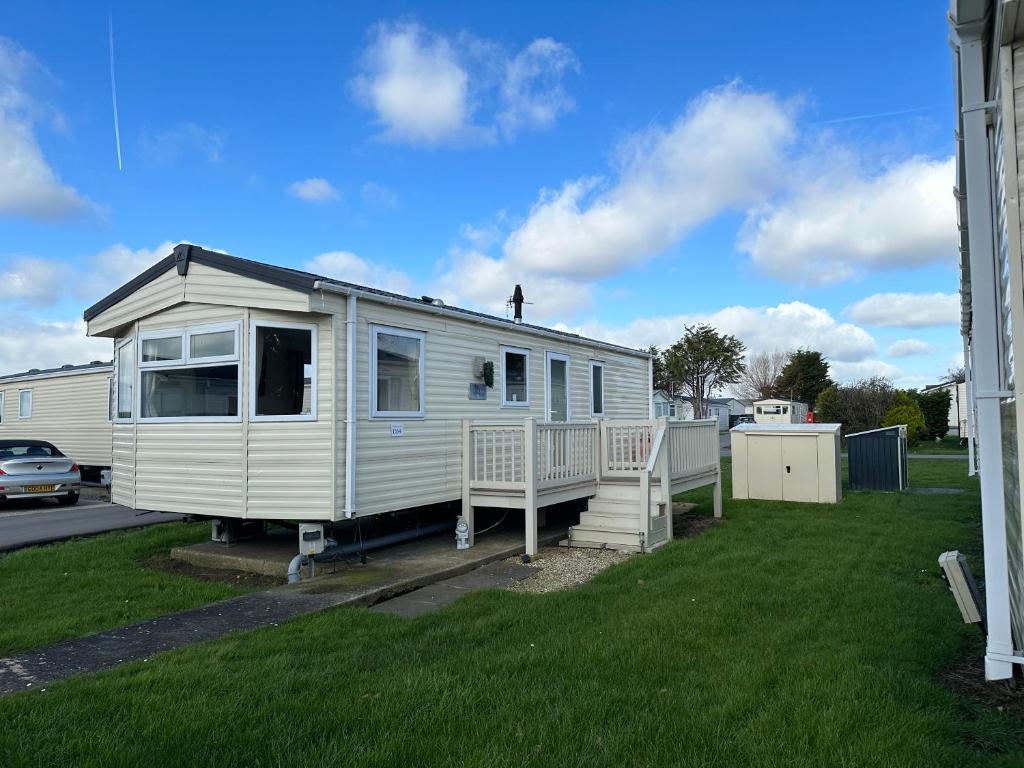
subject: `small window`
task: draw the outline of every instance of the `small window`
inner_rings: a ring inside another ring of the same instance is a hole
[[[317,368],[316,361],[317,329],[316,325],[282,324],[266,324],[257,321],[253,326],[251,354],[251,376],[253,395],[250,407],[250,416],[255,420],[313,420],[316,416],[316,388]]]
[[[109,377],[107,381],[107,421],[113,421],[115,416],[114,409],[116,400],[115,397],[115,381],[113,377]]]
[[[142,338],[142,356],[141,360],[142,364],[151,363],[158,363],[177,362],[182,360],[183,356],[181,334],[172,336],[152,338]]]
[[[502,405],[514,407],[528,407],[530,403],[529,396],[529,350],[521,348],[509,347],[501,347],[502,375]]]
[[[238,417],[239,366],[235,364],[212,366],[148,370],[142,370],[140,381],[141,391],[141,417],[145,419]]]
[[[234,330],[189,333],[189,361],[208,360],[212,358],[229,359],[236,357],[236,334]]]
[[[116,374],[115,409],[116,420],[132,420],[133,411],[134,357],[134,341],[129,340],[118,347],[116,357]]]
[[[0,391],[0,425],[3,425],[4,421],[5,392]]]
[[[425,333],[380,326],[371,326],[371,417],[418,417],[424,415]]]
[[[19,419],[29,419],[32,415],[32,390],[19,390]]]
[[[781,411],[782,415],[787,415],[789,412],[789,406],[782,406]]]
[[[603,376],[604,366],[603,362],[591,360],[590,365],[591,397],[592,416],[604,416],[604,381]],[[671,403],[669,407],[671,412]]]

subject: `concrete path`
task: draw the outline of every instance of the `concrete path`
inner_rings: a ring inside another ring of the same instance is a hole
[[[407,618],[412,618],[433,611],[450,604],[469,591],[480,589],[506,587],[536,575],[538,570],[524,565],[493,562],[469,573],[444,580],[379,603],[370,608],[372,612],[392,614]]]
[[[140,512],[107,502],[97,501],[83,501],[72,507],[55,506],[15,511],[0,511],[0,552],[117,530],[181,520],[181,515],[157,512]]]
[[[475,546],[467,550],[455,550],[453,536],[445,535],[395,546],[369,555],[367,565],[340,566],[340,570],[300,584],[284,586],[161,617],[123,628],[113,629],[0,659],[0,696],[52,684],[78,674],[99,672],[123,663],[151,658],[155,654],[198,642],[217,639],[231,632],[266,627],[298,616],[341,606],[367,606],[460,576],[456,584],[437,589],[437,606],[449,603],[470,589],[492,587],[523,578],[517,569],[497,562],[524,552],[522,531],[499,531],[479,537]],[[564,528],[542,529],[538,542],[541,546],[555,544],[567,534]],[[415,602],[429,602],[429,593],[421,593]],[[410,608],[407,612],[389,611],[403,615],[415,615]],[[495,563],[492,569],[482,570],[488,563]],[[331,566],[320,566],[323,574]],[[523,567],[531,575],[537,571]]]

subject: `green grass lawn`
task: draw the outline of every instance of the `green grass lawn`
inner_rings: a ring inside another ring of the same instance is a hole
[[[961,447],[960,442],[958,437],[947,435],[939,441],[929,440],[922,440],[918,444],[909,447],[909,453],[936,455],[961,455],[965,457],[969,454],[966,447]]]
[[[1024,728],[1018,719],[955,694],[940,681],[944,671],[967,653],[981,653],[976,630],[964,626],[937,571],[936,556],[946,548],[976,549],[980,535],[977,488],[960,463],[914,461],[912,482],[966,488],[956,496],[851,493],[837,507],[727,500],[725,522],[692,539],[678,540],[651,556],[630,558],[577,590],[541,596],[494,591],[470,593],[450,607],[412,621],[352,608],[340,609],[163,655],[155,659],[0,700],[0,761],[1,765],[152,765],[557,766],[929,766],[1020,766],[1024,760]],[[710,515],[710,494],[703,490],[689,494]]]
[[[171,547],[203,541],[209,537],[209,525],[169,523],[16,551],[0,557],[0,656],[105,629],[125,625],[166,613],[206,604],[244,591],[228,584],[210,583],[145,568],[141,563],[154,555],[167,553]]]

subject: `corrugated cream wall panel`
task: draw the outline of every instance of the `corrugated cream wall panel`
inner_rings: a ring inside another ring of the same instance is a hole
[[[213,303],[246,307],[254,307],[290,311],[307,311],[310,299],[306,293],[292,290],[250,278],[237,275],[201,264],[192,263],[185,281],[185,301],[197,303]]]
[[[283,519],[333,520],[332,492],[335,488],[337,472],[343,473],[343,462],[338,469],[332,450],[332,433],[334,426],[334,343],[330,316],[251,310],[250,320],[316,323],[318,327],[317,420],[313,422],[253,422],[248,425],[248,470],[247,517],[261,519]]]
[[[111,426],[108,416],[108,393],[111,371],[100,371],[81,374],[25,380],[0,384],[0,392],[4,392],[3,403],[3,422],[0,426],[0,439],[17,438],[41,439],[50,442],[80,464],[92,466],[111,466]],[[19,419],[19,390],[32,390],[32,410],[30,419]]]
[[[545,419],[545,353],[549,351],[570,355],[570,404],[572,420],[590,420],[589,359],[605,361],[605,408],[608,418],[648,418],[648,397],[647,359],[594,348],[587,344],[545,338],[511,328],[507,330],[359,299],[357,386],[357,444],[356,505],[359,516],[457,499],[461,496],[461,427],[463,418],[520,420],[528,416]],[[426,332],[426,414],[424,419],[371,419],[369,395],[369,325],[373,323]],[[530,349],[529,386],[530,407],[501,407],[501,362],[498,348],[503,345]],[[487,391],[487,401],[468,400],[468,385],[475,382],[472,371],[473,357],[482,357],[495,363],[495,387]],[[405,436],[392,438],[389,424],[401,421]]]
[[[243,308],[213,304],[206,304],[186,303],[170,308],[145,318],[139,321],[140,330],[148,330],[161,329],[239,321],[243,319],[244,313]]]
[[[226,514],[232,516],[242,516],[243,439],[242,423],[171,423],[167,424],[138,424],[137,431],[135,482],[135,507],[141,509],[160,510],[209,515]]]
[[[112,477],[111,496],[114,503],[121,504],[131,508],[135,508],[135,448],[134,425],[115,423],[112,430]]]
[[[172,268],[162,275],[103,312],[88,322],[88,335],[102,335],[145,316],[184,301],[185,279],[177,274],[176,270]]]

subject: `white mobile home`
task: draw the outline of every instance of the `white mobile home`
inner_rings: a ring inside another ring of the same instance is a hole
[[[944,390],[950,393],[950,401],[948,421],[949,434],[955,435],[964,438],[968,436],[967,425],[967,387],[966,382],[958,382],[953,381],[923,388],[920,393],[925,394],[939,390]]]
[[[653,414],[655,418],[666,418],[688,420],[693,419],[693,407],[691,403],[682,397],[671,395],[662,389],[656,389],[653,394]]]
[[[806,421],[808,406],[801,402],[782,399],[771,398],[755,401],[753,405],[755,423],[779,424],[784,423],[798,424]]]
[[[323,524],[461,499],[470,524],[475,506],[527,509],[527,534],[535,533],[536,508],[557,502],[597,495],[604,479],[631,486],[649,506],[629,509],[637,525],[633,538],[644,549],[665,525],[652,519],[668,510],[666,492],[718,481],[717,436],[713,455],[703,448],[705,428],[665,437],[666,425],[651,418],[651,361],[646,353],[573,335],[451,307],[428,297],[416,299],[184,245],[84,313],[89,334],[114,340],[113,500],[128,507],[188,513],[222,519],[289,520]],[[672,448],[655,451],[662,444],[677,448],[676,463],[658,472]],[[576,543],[593,542],[594,530],[579,530]]]
[[[44,440],[53,444],[82,467],[86,472],[112,466],[111,412],[112,366],[110,362],[95,361],[84,365],[66,365],[59,368],[43,370],[36,369],[0,377],[0,439],[20,438]]]

